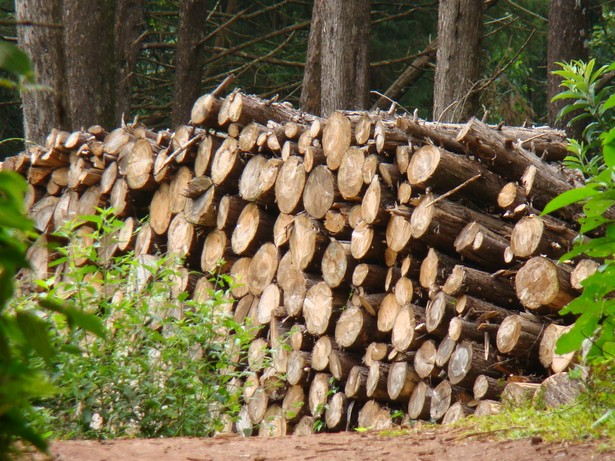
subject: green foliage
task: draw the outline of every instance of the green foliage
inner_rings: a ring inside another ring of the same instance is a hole
[[[33,234],[34,225],[25,215],[23,207],[26,181],[15,173],[0,171],[0,460],[8,458],[16,440],[22,440],[30,443],[40,450],[46,450],[47,444],[42,433],[34,428],[30,420],[33,401],[53,394],[56,390],[37,363],[43,361],[50,364],[61,352],[52,342],[52,332],[46,316],[53,312],[72,326],[78,326],[97,334],[104,333],[96,318],[86,315],[81,311],[44,297],[35,297],[27,308],[15,309],[9,302],[15,291],[15,278],[19,271],[28,267],[26,256],[28,236]]]
[[[597,176],[601,170],[605,168],[605,161],[610,154],[609,141],[604,141],[605,133],[615,126],[615,97],[612,86],[602,82],[608,72],[615,71],[615,63],[596,68],[596,61],[592,59],[587,64],[581,61],[574,61],[570,64],[564,63],[558,63],[563,69],[553,72],[563,78],[561,85],[566,89],[552,99],[555,100],[567,99],[573,101],[563,107],[558,115],[559,119],[571,113],[575,116],[568,123],[573,124],[582,120],[586,124],[582,134],[583,140],[570,140],[568,149],[572,154],[565,159],[565,166],[578,169],[588,176]],[[607,151],[600,155],[601,144]]]
[[[211,290],[207,301],[190,300],[185,292],[175,299],[170,295],[178,273],[174,269],[179,262],[170,256],[138,258],[131,253],[116,257],[109,263],[103,263],[100,253],[118,230],[120,223],[109,210],[99,210],[100,215],[83,217],[60,230],[55,237],[70,242],[84,221],[96,226],[90,236],[94,243],[84,248],[68,245],[56,247],[59,257],[54,264],[64,264],[62,280],[47,279],[36,282],[57,299],[65,299],[71,314],[67,318],[83,324],[83,319],[70,317],[77,312],[93,313],[108,332],[108,338],[96,337],[83,330],[64,332],[65,320],[53,314],[48,320],[55,324],[58,332],[51,340],[58,349],[67,344],[78,344],[81,350],[77,355],[70,348],[46,361],[54,382],[61,383],[63,390],[58,396],[39,402],[38,428],[59,438],[88,437],[121,437],[202,436],[211,435],[239,412],[241,387],[234,384],[242,374],[240,364],[251,338],[249,330],[233,320],[228,292],[232,280],[220,274],[214,281],[218,288]],[[26,309],[36,301],[30,294],[15,301],[20,309]],[[81,260],[88,260],[85,265],[77,265]],[[89,331],[98,331],[92,324]]]
[[[601,439],[612,446],[615,441],[615,382],[612,378],[615,374],[615,361],[603,359],[593,362],[584,389],[575,401],[556,408],[544,408],[538,403],[528,402],[524,405],[512,404],[505,404],[503,410],[497,415],[477,418],[471,417],[457,423],[469,431],[469,436],[473,433],[482,434],[488,433],[506,439],[513,439],[533,437],[539,437],[547,441],[584,440],[588,438]]]
[[[30,61],[26,53],[11,43],[0,41],[0,68],[9,72],[19,79],[20,83],[34,83],[34,72]],[[0,79],[0,85],[9,88],[19,88],[19,83],[6,79]]]
[[[562,70],[555,72],[564,78],[562,85],[567,89],[553,99],[570,99],[574,101],[561,110],[561,117],[576,110],[576,116],[570,121],[587,120],[587,125],[583,132],[584,141],[570,141],[571,149],[575,155],[567,159],[568,165],[579,168],[584,174],[589,175],[583,187],[565,192],[552,200],[544,209],[543,214],[549,213],[565,206],[577,203],[582,205],[584,214],[579,220],[581,234],[585,235],[598,233],[599,237],[580,239],[572,250],[560,259],[567,260],[582,254],[603,261],[598,270],[584,281],[582,294],[570,303],[560,312],[564,315],[572,314],[578,317],[572,329],[558,341],[556,352],[562,354],[580,349],[586,339],[592,342],[585,355],[590,361],[600,357],[615,357],[615,299],[611,296],[615,290],[615,221],[609,211],[615,203],[615,99],[610,86],[599,89],[600,78],[610,71],[615,70],[615,63],[595,69],[595,60],[586,64],[577,61],[571,64],[562,64]]]

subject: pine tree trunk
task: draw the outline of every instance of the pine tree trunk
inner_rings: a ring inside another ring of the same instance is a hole
[[[179,22],[177,41],[175,71],[174,92],[172,114],[172,123],[176,125],[188,122],[193,104],[200,94],[200,83],[203,72],[205,53],[203,53],[204,45],[200,42],[205,36],[205,27],[211,1],[205,0],[187,0],[180,3]]]
[[[370,0],[356,0],[352,2],[342,2],[338,0],[324,0],[323,7],[321,74],[321,111],[324,116],[328,116],[334,111],[340,109],[359,109],[367,107],[369,95],[369,67],[368,52],[370,13]]]
[[[66,72],[65,89],[68,101],[67,108],[69,126],[74,130],[96,124],[109,128],[117,124],[115,104],[116,84],[115,68],[111,63],[116,63],[114,47],[114,31],[112,26],[115,22],[116,0],[64,0],[63,10],[65,66]]]
[[[61,28],[28,27],[18,27],[18,38],[19,46],[29,55],[35,70],[38,84],[46,86],[51,89],[22,92],[25,135],[25,139],[42,145],[52,128],[69,128],[65,115],[66,94],[62,91],[65,86],[62,77],[64,73],[64,59],[62,53],[63,40]],[[16,0],[15,4],[16,16],[17,21],[37,21],[61,25],[62,7],[60,0]]]
[[[482,0],[440,0],[438,18],[438,43],[434,90],[434,102],[433,119],[440,121],[457,122],[466,120],[477,112],[477,94],[473,92],[473,85],[477,82],[480,72],[480,43],[482,32]]]

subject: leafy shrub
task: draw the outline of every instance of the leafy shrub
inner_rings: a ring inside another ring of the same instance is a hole
[[[567,158],[568,165],[578,168],[588,177],[583,187],[568,191],[555,198],[545,207],[543,214],[549,213],[562,207],[576,203],[582,204],[584,215],[579,219],[580,234],[587,235],[598,230],[604,230],[600,237],[579,240],[573,249],[562,257],[562,262],[582,254],[603,261],[598,270],[584,281],[582,294],[566,306],[560,313],[578,316],[573,328],[558,341],[556,353],[566,353],[580,349],[585,340],[591,341],[585,357],[591,361],[597,358],[615,358],[615,262],[615,220],[607,214],[615,203],[615,97],[612,86],[602,84],[607,73],[615,70],[615,63],[595,69],[595,60],[586,64],[579,62],[562,65],[563,70],[555,72],[564,78],[562,85],[567,89],[554,99],[574,99],[572,103],[562,109],[561,116],[578,111],[570,123],[584,119],[588,121],[581,141],[570,140],[569,149],[574,154]]]
[[[108,340],[77,330],[65,333],[63,319],[53,316],[59,332],[53,340],[58,348],[67,341],[80,345],[82,352],[77,354],[67,351],[56,356],[51,365],[53,381],[62,384],[62,394],[40,403],[40,427],[61,438],[138,436],[142,437],[210,435],[240,411],[238,380],[242,374],[238,366],[249,341],[249,331],[233,320],[227,289],[232,280],[220,274],[216,279],[217,288],[210,290],[208,301],[191,300],[185,292],[175,300],[171,295],[178,262],[171,256],[137,258],[132,252],[115,258],[108,264],[103,263],[101,253],[122,224],[107,210],[100,210],[100,215],[81,217],[96,227],[89,236],[93,244],[86,247],[71,244],[58,246],[56,264],[62,264],[64,276],[37,282],[52,295],[86,312],[95,313],[108,329]],[[83,220],[70,223],[54,236],[62,242],[72,242]],[[33,301],[32,294],[17,301],[20,306],[30,305]]]

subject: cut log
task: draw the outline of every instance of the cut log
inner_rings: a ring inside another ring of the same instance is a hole
[[[329,430],[334,431],[344,430],[346,426],[346,419],[349,402],[346,396],[343,392],[336,392],[328,401],[325,413],[325,424]]]
[[[385,210],[395,205],[395,197],[390,189],[380,183],[379,177],[376,173],[373,177],[363,197],[361,204],[361,211],[364,221],[368,224],[376,226],[388,222],[389,215]]]
[[[344,153],[348,150],[352,141],[352,128],[350,120],[340,112],[337,111],[330,115],[326,122],[323,132],[322,138],[324,154],[326,158],[328,168],[332,170],[336,170],[340,167]]]
[[[279,213],[274,224],[273,233],[273,242],[278,248],[283,247],[288,243],[294,222],[295,218],[293,215],[289,215],[284,213]]]
[[[424,189],[428,186],[438,193],[444,193],[458,186],[463,186],[456,193],[478,204],[490,206],[495,203],[501,190],[506,183],[501,177],[485,168],[482,164],[465,156],[450,153],[433,145],[426,145],[413,153],[407,172],[408,180],[413,187]]]
[[[387,274],[387,269],[380,265],[362,263],[357,265],[356,266],[352,274],[352,284],[356,287],[362,287],[370,291],[386,291],[385,287]]]
[[[212,160],[221,143],[220,140],[212,135],[206,135],[199,144],[195,160],[194,169],[195,176],[199,177],[211,174],[211,168]]]
[[[417,332],[415,330],[416,324],[414,308],[411,304],[401,305],[395,318],[391,331],[391,342],[395,350],[402,352],[404,352],[411,348],[416,348],[420,342]]]
[[[520,315],[512,315],[503,320],[499,328],[497,334],[497,347],[500,352],[513,356],[521,357],[522,356],[536,355],[537,354],[542,334],[545,328],[544,324]]]
[[[259,300],[257,312],[257,319],[259,324],[264,325],[269,323],[276,317],[286,317],[286,311],[281,303],[281,296],[279,287],[275,283],[271,283],[265,287]]]
[[[450,358],[448,364],[448,376],[451,384],[458,384],[466,388],[470,388],[474,383],[477,377],[481,374],[493,377],[501,377],[502,373],[495,368],[496,361],[492,351],[486,350],[482,345],[469,341],[463,341],[458,344]]]
[[[153,176],[154,156],[151,143],[147,140],[141,139],[136,141],[126,158],[126,167],[125,176],[129,188],[136,190],[150,190],[154,188],[156,183]]]
[[[280,373],[273,367],[267,367],[263,372],[260,378],[260,382],[269,397],[270,401],[279,401],[283,400],[288,388],[288,384],[282,377]]]
[[[191,113],[191,123],[209,128],[217,126],[218,115],[222,102],[219,98],[211,94],[205,94],[197,99],[192,108]]]
[[[184,192],[188,187],[193,177],[191,170],[187,166],[183,166],[177,171],[170,184],[169,194],[170,200],[170,209],[172,214],[176,214],[182,212],[185,208],[187,198],[184,194]]]
[[[600,266],[598,262],[591,260],[587,259],[583,259],[577,263],[571,273],[570,277],[570,281],[572,288],[581,291],[583,288],[583,281],[587,278],[592,275],[597,271]]]
[[[272,243],[265,243],[257,251],[251,261],[248,270],[248,285],[250,292],[256,296],[261,295],[266,287],[271,283],[277,271],[279,260],[279,255],[277,247]]]
[[[300,385],[293,385],[288,388],[282,404],[283,413],[286,420],[290,423],[294,423],[299,421],[304,416],[307,411],[307,402],[304,388]]]
[[[248,401],[248,414],[251,421],[255,424],[259,424],[263,421],[268,407],[269,399],[267,394],[263,388],[260,385],[254,392],[251,396]]]
[[[474,414],[475,417],[496,415],[500,413],[502,406],[500,402],[492,400],[481,400],[476,407]]]
[[[528,382],[513,382],[515,381],[507,383],[501,394],[501,402],[508,403],[516,407],[526,404],[532,400],[536,392],[540,388],[540,384]]]
[[[454,402],[449,408],[443,417],[442,424],[451,424],[456,422],[474,413],[474,408],[470,407],[459,402]]]
[[[373,399],[389,401],[390,399],[388,395],[387,383],[389,370],[392,365],[382,362],[374,362],[369,368],[366,385],[366,392],[368,397]]]
[[[370,343],[382,337],[376,328],[376,322],[375,318],[369,315],[363,308],[355,306],[348,306],[342,313],[336,325],[335,332],[335,340],[343,348],[357,352],[364,351],[366,346]]]
[[[268,407],[259,426],[258,437],[279,437],[287,435],[287,423],[284,417],[284,411],[280,405],[275,404]]]
[[[293,431],[293,435],[298,436],[305,436],[312,435],[316,432],[314,428],[317,420],[313,417],[308,415],[304,415],[299,421],[295,427]]]
[[[362,194],[361,193],[364,188],[362,172],[363,165],[365,158],[365,153],[363,149],[351,147],[343,155],[337,175],[337,183],[339,191],[344,199],[357,202],[361,201]]]
[[[356,366],[351,369],[346,382],[344,391],[347,397],[353,399],[360,401],[364,401],[368,399],[366,389],[367,379],[369,368],[361,366]]]
[[[375,362],[384,361],[387,357],[393,350],[391,346],[385,343],[371,342],[365,350],[365,353],[363,357],[363,362],[367,367],[371,366]]]
[[[186,220],[196,226],[206,227],[209,228],[216,227],[218,212],[217,206],[219,202],[219,196],[216,187],[210,187],[206,192],[197,198],[188,198],[185,204],[184,213]]]
[[[390,412],[389,410],[380,406],[376,400],[368,400],[363,406],[359,412],[358,419],[358,427],[360,427],[372,430],[380,430],[389,429],[393,424]]]
[[[504,306],[514,308],[519,306],[519,302],[516,296],[513,285],[510,280],[498,274],[492,274],[464,266],[456,265],[447,279],[443,287],[444,292],[452,296],[459,296],[463,294],[468,294],[485,300],[491,302],[496,302]]]
[[[231,193],[237,191],[237,185],[244,167],[243,162],[239,154],[238,141],[230,137],[225,139],[214,155],[211,167],[211,178],[216,186],[222,191]]]
[[[365,262],[372,262],[379,263],[383,262],[386,246],[385,242],[382,241],[377,234],[374,229],[364,222],[360,222],[354,229],[352,233],[351,246],[351,252],[353,257],[358,260],[362,260]]]
[[[435,363],[437,367],[444,368],[457,345],[457,342],[453,340],[450,336],[446,335],[440,342],[436,354],[436,359]]]
[[[341,307],[345,304],[347,297],[342,296],[340,292],[334,291],[323,282],[319,282],[307,291],[303,305],[303,313],[308,331],[312,334],[321,335],[328,331],[334,326],[334,322],[339,316]]]
[[[412,237],[423,240],[431,246],[446,251],[454,251],[454,243],[458,235],[469,222],[476,221],[482,223],[489,228],[500,229],[505,227],[502,222],[490,216],[483,214],[449,201],[437,198],[430,194],[422,196],[419,203],[412,213],[411,221]]]
[[[323,165],[319,165],[311,171],[308,177],[303,190],[303,205],[306,211],[313,217],[317,219],[323,218],[334,202],[339,200],[341,197],[336,185],[335,178],[329,169]]]
[[[193,257],[198,255],[200,258],[200,252],[197,243],[197,236],[194,230],[194,226],[186,220],[183,214],[179,214],[174,217],[169,226],[167,234],[167,250],[169,253],[181,258]]]
[[[401,308],[393,293],[390,293],[385,296],[380,305],[377,314],[377,325],[378,331],[385,333],[390,332],[395,324],[395,320]]]
[[[545,329],[540,342],[539,353],[539,359],[541,363],[545,368],[549,368],[555,373],[559,373],[565,371],[578,360],[578,354],[576,351],[561,355],[555,353],[556,346],[557,342],[562,335],[571,330],[572,326],[564,326],[553,324],[549,324]]]
[[[538,216],[529,216],[523,218],[516,223],[513,229],[510,242],[512,252],[515,256],[525,259],[535,255],[545,255],[554,259],[559,258],[571,248],[578,234],[570,229],[565,224],[558,225],[550,223]]]
[[[406,249],[411,237],[411,229],[410,220],[404,216],[393,214],[389,219],[386,230],[386,241],[388,248],[398,253],[402,252]]]
[[[153,230],[159,235],[163,235],[168,229],[172,216],[170,208],[169,185],[166,183],[161,184],[153,195],[150,207],[150,224]]]
[[[506,381],[503,379],[499,379],[489,376],[481,374],[475,380],[473,387],[473,395],[476,400],[489,399],[499,399],[502,392],[506,385]]]
[[[425,381],[419,381],[414,388],[408,402],[408,416],[412,419],[428,420],[430,416],[431,399],[433,394],[433,391]]]
[[[293,350],[311,351],[315,343],[315,337],[309,334],[305,325],[300,324],[296,324],[291,328],[289,341],[292,349]]]
[[[231,289],[231,294],[236,298],[240,298],[244,296],[249,292],[248,281],[248,272],[251,261],[251,258],[244,257],[237,260],[233,263],[229,272],[230,277],[232,278],[234,283]]]
[[[274,222],[272,217],[255,203],[249,203],[242,211],[239,217],[231,238],[233,252],[238,255],[247,254],[251,254],[257,250],[260,244],[271,240]]]
[[[269,354],[269,346],[266,340],[261,338],[257,338],[250,343],[247,354],[248,367],[250,371],[258,372],[262,371],[265,367],[265,363],[268,358]]]
[[[420,382],[420,378],[412,366],[406,362],[395,362],[390,366],[387,378],[387,390],[389,398],[393,401],[407,402],[409,399],[417,383]]]
[[[302,271],[311,268],[319,270],[321,265],[322,257],[330,241],[321,233],[319,223],[310,219],[307,215],[303,214],[296,217],[294,223],[290,236],[289,241],[290,250],[294,266]]]
[[[274,205],[275,199],[275,190],[276,180],[282,163],[281,159],[273,158],[268,159],[260,155],[251,158],[245,166],[241,175],[239,183],[239,194],[244,200],[251,201],[255,201],[267,207]]]
[[[464,316],[465,319],[479,321],[479,322],[488,321],[495,324],[499,324],[508,316],[513,314],[513,311],[497,306],[481,299],[466,295],[462,295],[457,298],[457,303],[455,307],[457,314]]]
[[[278,208],[283,213],[291,214],[296,213],[303,207],[302,197],[306,181],[306,174],[300,157],[295,156],[291,156],[282,165],[276,179],[275,190],[275,196]]]
[[[357,354],[350,353],[340,349],[337,347],[333,347],[329,357],[329,369],[333,377],[340,382],[345,382],[349,374],[351,369],[361,363],[361,357]]]
[[[394,292],[397,302],[401,305],[405,305],[413,301],[414,295],[414,285],[413,281],[409,278],[405,277],[400,277],[395,284],[394,288]]]
[[[216,227],[221,230],[234,228],[243,210],[248,203],[236,195],[226,195],[221,198],[217,207],[218,210],[216,218]]]
[[[548,408],[555,408],[564,405],[571,404],[576,401],[585,389],[585,385],[582,380],[573,378],[566,372],[558,373],[549,377],[541,384],[534,397],[535,402],[538,401]]]
[[[447,294],[443,291],[438,291],[427,304],[425,311],[426,323],[426,328],[429,333],[442,337],[447,334],[449,321],[456,315],[455,307],[457,302],[455,298]]]
[[[421,286],[429,290],[436,290],[443,285],[451,273],[454,267],[459,264],[459,260],[451,257],[432,248],[430,248],[426,256],[420,266],[420,270],[419,281]]]
[[[442,419],[450,407],[453,396],[453,387],[449,381],[444,380],[434,388],[433,387],[430,403],[430,408],[429,410],[431,419],[438,421]]]
[[[440,373],[440,368],[435,365],[437,349],[437,343],[433,340],[425,340],[417,350],[414,359],[414,368],[417,374],[420,378],[437,377]]]
[[[312,357],[311,366],[314,370],[319,371],[328,371],[329,367],[329,357],[334,347],[334,340],[328,336],[325,335],[318,338],[312,350]]]
[[[465,339],[480,342],[493,342],[495,339],[498,331],[499,325],[485,322],[484,324],[477,321],[471,321],[457,317],[453,317],[449,323],[448,334],[453,340],[458,341]]]
[[[327,373],[316,373],[310,385],[308,396],[308,402],[311,415],[317,418],[324,414],[325,409],[330,388],[331,375]]]
[[[300,385],[304,386],[310,382],[311,353],[302,351],[292,351],[288,357],[287,368],[287,373],[286,375],[288,383],[292,385]]]
[[[454,243],[456,251],[464,257],[484,268],[492,270],[496,270],[506,266],[509,263],[504,259],[504,254],[509,242],[506,238],[496,233],[491,231],[477,222],[473,221],[464,227],[458,236]]]
[[[544,308],[553,311],[558,311],[571,301],[575,296],[574,292],[570,284],[570,270],[567,266],[559,265],[544,257],[534,257],[525,263],[517,273],[515,280],[515,287],[517,296],[522,304],[527,308],[533,310]]]
[[[321,268],[323,279],[331,288],[339,287],[342,283],[349,283],[352,279],[356,264],[356,261],[352,258],[351,253],[350,243],[346,242],[341,242],[335,239],[331,239],[331,241],[327,247],[323,255]]]

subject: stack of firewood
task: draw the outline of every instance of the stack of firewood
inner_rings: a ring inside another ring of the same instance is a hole
[[[224,98],[206,94],[194,103],[191,123],[171,131],[153,132],[135,122],[108,132],[97,126],[73,134],[53,130],[46,143],[6,160],[3,166],[29,178],[28,209],[43,237],[74,216],[95,214],[97,207],[112,207],[125,224],[117,239],[110,239],[103,253],[105,260],[130,249],[144,262],[162,250],[186,258],[173,293],[189,292],[194,299],[205,299],[219,261],[225,259],[222,269],[240,282],[232,291],[235,319],[262,326],[250,346],[247,357],[248,377],[242,389],[245,403],[235,429],[246,434],[258,425],[262,434],[310,433],[319,419],[329,431],[357,427],[387,427],[395,416],[449,422],[470,414],[488,414],[497,410],[501,396],[517,401],[533,394],[548,375],[565,371],[576,357],[555,355],[554,343],[568,328],[557,312],[580,292],[580,282],[598,266],[591,260],[562,265],[555,261],[573,245],[578,207],[569,206],[546,218],[537,213],[554,196],[577,185],[575,176],[548,161],[561,160],[566,154],[564,133],[546,128],[490,127],[475,118],[464,125],[429,123],[410,116],[380,112],[340,111],[325,119],[301,112],[287,105],[235,92]],[[29,254],[39,277],[49,274],[50,255],[45,245],[35,245]],[[133,236],[138,220],[146,215],[151,219]]]

